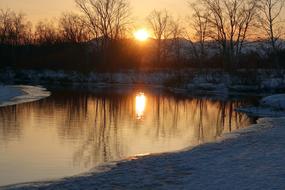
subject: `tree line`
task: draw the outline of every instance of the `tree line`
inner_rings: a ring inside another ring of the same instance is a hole
[[[244,50],[250,42],[260,41],[264,44],[267,54],[267,58],[272,58],[271,62],[275,64],[280,63],[284,52],[283,45],[284,31],[284,6],[285,0],[201,0],[188,2],[190,16],[185,19],[177,18],[165,10],[153,10],[146,18],[146,22],[154,38],[151,43],[152,49],[149,61],[154,65],[178,65],[187,64],[198,65],[211,64],[213,55],[219,64],[224,68],[235,66],[245,62],[244,57],[249,53]],[[17,13],[11,10],[0,10],[0,44],[2,51],[1,57],[8,52],[2,47],[14,48],[22,46],[45,47],[54,47],[68,44],[84,46],[84,51],[92,52],[84,61],[89,62],[95,62],[102,65],[112,65],[116,62],[133,62],[136,66],[141,59],[136,58],[141,56],[137,51],[137,44],[133,41],[127,40],[131,37],[135,25],[131,13],[129,0],[74,0],[80,13],[66,12],[55,22],[47,20],[40,21],[33,26],[23,13]],[[92,44],[91,50],[82,44]],[[14,49],[12,54],[16,55]]]

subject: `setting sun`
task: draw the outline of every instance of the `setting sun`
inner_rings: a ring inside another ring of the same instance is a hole
[[[145,41],[149,38],[149,34],[147,30],[144,29],[140,29],[136,31],[135,30],[134,35],[135,39],[139,41]]]

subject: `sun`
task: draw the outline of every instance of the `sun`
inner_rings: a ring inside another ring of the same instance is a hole
[[[134,35],[135,39],[139,41],[145,41],[149,38],[149,34],[147,30],[145,29],[140,29],[136,31],[135,30]]]

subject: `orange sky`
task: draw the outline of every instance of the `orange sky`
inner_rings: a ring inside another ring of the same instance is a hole
[[[3,9],[9,8],[16,11],[21,11],[26,13],[27,17],[34,22],[36,22],[41,19],[48,18],[59,17],[62,12],[69,11],[73,11],[77,9],[75,5],[74,0],[0,0],[0,7]],[[146,16],[154,9],[167,9],[174,14],[184,18],[189,10],[187,6],[187,0],[129,0],[132,8],[133,17],[134,16],[138,22],[137,25],[144,25],[143,22]]]

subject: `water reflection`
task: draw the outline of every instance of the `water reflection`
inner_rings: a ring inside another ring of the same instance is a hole
[[[214,140],[222,134],[249,125],[253,121],[244,115],[234,112],[235,108],[247,102],[243,101],[216,101],[208,99],[184,98],[147,91],[139,94],[135,91],[105,91],[97,93],[69,91],[55,91],[51,97],[37,102],[14,106],[0,108],[0,186],[6,184],[46,179],[71,175],[86,171],[99,164],[132,156],[178,150],[187,147]]]
[[[143,118],[146,106],[146,95],[145,97],[144,93],[138,93],[140,94],[136,95],[136,115],[138,120],[144,119]]]

